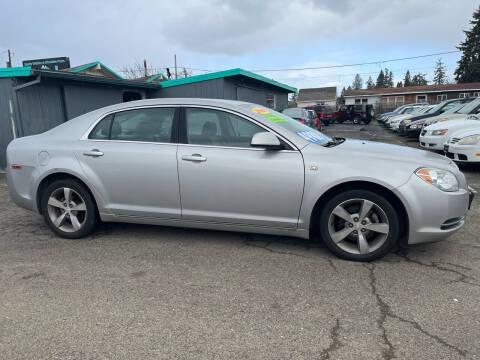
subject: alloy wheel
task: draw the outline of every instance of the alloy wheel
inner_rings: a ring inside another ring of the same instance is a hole
[[[329,217],[328,224],[328,232],[333,242],[341,249],[351,254],[369,254],[380,248],[386,241],[388,237],[390,228],[388,219],[384,210],[377,204],[369,200],[363,199],[350,199],[341,203],[334,208]]]
[[[85,202],[78,192],[68,187],[61,187],[52,192],[48,200],[48,215],[53,225],[64,232],[75,232],[80,230],[84,225],[87,218],[87,207]]]

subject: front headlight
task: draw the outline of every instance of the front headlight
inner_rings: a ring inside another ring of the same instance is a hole
[[[408,124],[412,122],[412,120],[405,120],[404,122]]]
[[[418,129],[416,128],[421,129],[423,126],[423,124],[412,124],[414,125],[410,125],[410,129]]]
[[[477,135],[471,135],[463,138],[457,143],[460,145],[474,145],[480,142],[480,134],[475,134]]]
[[[441,129],[437,130],[432,130],[430,135],[437,136],[442,136],[446,134],[448,130],[446,129]]]
[[[458,183],[457,179],[454,174],[449,171],[439,169],[431,168],[421,168],[416,170],[415,174],[423,180],[435,186],[443,191],[450,192],[458,190]]]

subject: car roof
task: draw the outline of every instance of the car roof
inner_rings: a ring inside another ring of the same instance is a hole
[[[77,139],[84,135],[93,125],[99,119],[109,113],[118,111],[127,110],[143,107],[147,107],[159,105],[171,105],[176,106],[187,105],[209,106],[237,112],[254,119],[291,141],[296,147],[300,149],[310,144],[308,141],[298,136],[264,116],[263,114],[274,113],[275,111],[264,106],[252,103],[242,101],[218,99],[190,98],[160,98],[156,99],[151,99],[134,101],[116,104],[101,108],[72,119],[44,133],[47,136],[59,136],[59,132],[64,139]],[[306,111],[303,107],[298,109]],[[257,112],[258,108],[262,110]]]

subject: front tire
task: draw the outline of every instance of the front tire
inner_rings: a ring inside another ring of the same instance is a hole
[[[343,259],[357,261],[371,261],[381,258],[391,250],[399,240],[400,232],[399,218],[395,209],[389,201],[384,197],[368,190],[349,190],[335,196],[326,203],[320,214],[319,233],[325,244],[334,254]]]
[[[96,206],[93,197],[87,188],[81,183],[74,179],[62,179],[53,182],[45,188],[41,197],[41,205],[42,213],[47,224],[54,233],[65,238],[75,239],[87,236],[94,230],[96,223]]]

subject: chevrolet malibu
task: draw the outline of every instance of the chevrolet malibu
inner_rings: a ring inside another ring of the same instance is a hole
[[[42,134],[16,139],[9,144],[7,151],[8,166],[7,177],[11,197],[18,205],[41,214],[54,233],[65,238],[81,238],[91,233],[98,221],[139,223],[261,233],[303,238],[320,237],[333,253],[344,259],[368,261],[382,257],[397,244],[415,244],[443,239],[462,228],[471,196],[464,176],[450,159],[430,152],[387,144],[330,137],[285,115],[259,105],[244,102],[206,99],[153,99],[115,105],[96,110],[71,120]]]

